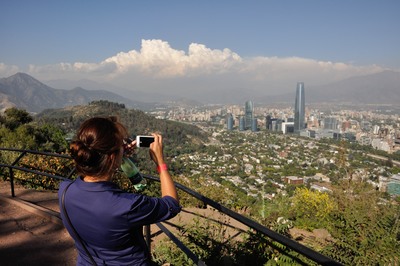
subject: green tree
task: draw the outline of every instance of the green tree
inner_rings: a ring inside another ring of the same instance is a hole
[[[40,150],[47,151],[62,152],[66,150],[67,148],[67,142],[65,138],[65,134],[60,128],[50,124],[45,124],[35,129],[34,135],[35,139],[38,149]]]
[[[26,124],[32,121],[33,119],[32,117],[27,111],[19,109],[18,109],[14,107],[5,110],[4,115],[5,115],[3,119],[2,119],[5,126],[10,129],[13,130],[19,126],[23,124]]]
[[[0,143],[2,147],[10,147],[18,149],[36,149],[37,147],[35,143],[34,137],[33,134],[34,130],[32,126],[28,125],[22,125],[17,128],[13,130],[7,129],[9,128],[3,129],[2,130],[1,139],[1,143]]]

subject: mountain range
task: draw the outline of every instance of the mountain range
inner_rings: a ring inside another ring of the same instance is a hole
[[[306,103],[342,103],[358,105],[367,104],[400,104],[400,73],[392,71],[384,71],[379,73],[362,76],[353,77],[329,84],[317,87],[309,86],[305,82],[305,91]],[[292,93],[270,96],[259,99],[262,102],[266,102],[270,103],[275,102],[294,102],[295,96],[295,88]]]
[[[132,100],[127,97],[105,90],[88,90],[81,87],[70,87],[74,89],[56,89],[41,82],[29,75],[24,73],[18,73],[9,77],[0,79],[0,110],[3,111],[7,108],[11,107],[15,107],[36,113],[47,109],[60,108],[68,106],[82,105],[95,100],[106,100],[125,104],[129,108],[145,110],[161,104],[159,103],[149,103]],[[316,87],[308,87],[306,82],[306,103],[336,103],[361,104],[400,104],[400,73],[392,71],[384,71],[384,72],[363,76],[354,77],[330,84]],[[257,104],[268,104],[280,102],[284,102],[289,103],[294,101],[295,89],[292,93],[271,96],[269,95],[261,95],[254,100]],[[226,94],[221,91],[220,95],[229,95],[234,99],[240,97],[233,92]],[[179,104],[180,95],[175,95],[175,99],[174,104]],[[91,87],[95,86],[96,82],[91,82]],[[99,84],[99,88],[105,87]],[[189,98],[185,102],[191,102]],[[65,82],[64,87],[69,85]],[[235,93],[241,93],[243,96],[243,91]]]
[[[127,107],[140,109],[143,108],[144,103],[133,101],[114,93],[103,90],[86,90],[80,87],[76,87],[70,90],[55,89],[44,84],[27,74],[23,73],[18,73],[9,77],[0,79],[0,110],[4,110],[11,107],[17,107],[35,113],[42,111],[45,109],[60,108],[68,106],[81,105],[97,100],[107,100],[120,103],[124,103]]]

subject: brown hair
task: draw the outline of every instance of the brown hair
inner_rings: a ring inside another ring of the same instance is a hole
[[[115,160],[117,157],[123,144],[123,139],[127,137],[127,129],[120,123],[116,117],[93,117],[83,122],[79,129],[75,140],[70,145],[70,153],[75,162],[77,172],[84,176],[103,177],[111,174],[115,167]],[[112,153],[115,156],[111,157]]]

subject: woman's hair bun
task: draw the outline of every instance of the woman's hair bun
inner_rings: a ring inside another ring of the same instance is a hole
[[[92,166],[101,158],[100,154],[96,151],[92,149],[91,149],[80,140],[76,140],[70,143],[70,152],[73,159],[79,164],[83,166]]]

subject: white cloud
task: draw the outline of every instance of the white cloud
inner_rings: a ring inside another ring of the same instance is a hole
[[[168,42],[160,40],[142,40],[140,51],[133,50],[126,52],[121,52],[98,63],[79,62],[40,66],[34,65],[29,66],[28,73],[40,80],[71,79],[75,80],[88,79],[100,82],[105,82],[132,90],[141,90],[156,93],[184,92],[188,94],[195,90],[204,90],[205,93],[210,92],[249,89],[267,94],[276,94],[293,90],[297,81],[302,81],[309,85],[316,86],[326,84],[354,76],[365,75],[380,72],[386,69],[376,65],[358,66],[341,62],[320,61],[313,59],[294,57],[281,58],[277,57],[242,57],[227,48],[222,50],[209,48],[202,44],[193,43],[189,45],[187,52],[172,48]],[[17,70],[17,67],[0,64],[0,75],[4,76]]]
[[[232,66],[236,63],[241,61],[241,57],[228,49],[220,50],[212,50],[201,44],[194,43],[189,46],[188,55],[183,51],[172,49],[168,43],[160,40],[142,40],[142,47],[139,53],[135,50],[124,53],[120,53],[113,57],[107,59],[103,62],[107,63],[114,62],[121,73],[133,70],[139,71],[144,74],[160,78],[168,78],[188,76],[227,71]]]
[[[0,77],[7,77],[12,75],[15,74],[20,71],[18,67],[14,65],[7,65],[3,63],[0,62]]]

